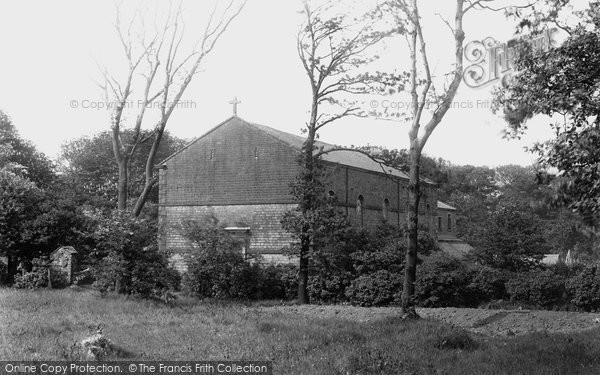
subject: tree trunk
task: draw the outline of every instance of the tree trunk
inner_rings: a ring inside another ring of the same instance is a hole
[[[310,248],[310,241],[307,234],[306,237],[301,241],[300,258],[299,262],[298,281],[298,294],[297,299],[299,304],[307,304],[310,302],[307,290],[309,274],[308,273],[309,263],[309,259],[308,255]]]
[[[164,130],[168,117],[162,121],[159,126],[153,143],[146,162],[145,171],[145,183],[144,188],[137,200],[133,210],[134,217],[138,217],[140,214],[147,200],[156,181],[154,174],[155,160],[164,132]]]
[[[418,219],[420,196],[420,183],[419,179],[420,159],[421,155],[419,150],[415,145],[411,145],[410,152],[410,176],[408,188],[409,192],[407,217],[408,231],[408,245],[406,255],[404,283],[402,294],[402,303],[403,315],[406,317],[416,317],[417,315],[415,310],[414,297],[416,274],[417,251],[418,229]]]
[[[126,210],[128,195],[128,157],[124,157],[119,161],[117,162],[118,166],[118,183],[117,187],[118,205],[118,209],[122,211]]]

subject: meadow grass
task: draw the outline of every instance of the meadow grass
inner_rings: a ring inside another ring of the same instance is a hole
[[[600,373],[600,329],[570,334],[539,333],[509,338],[493,338],[475,335],[439,322],[423,320],[405,322],[395,318],[359,323],[336,318],[321,318],[236,303],[206,303],[187,300],[180,301],[173,306],[116,297],[102,298],[90,290],[34,291],[0,289],[0,360],[53,360],[70,359],[72,345],[86,336],[99,324],[104,325],[104,332],[116,348],[112,360],[128,359],[145,360],[272,360],[275,374],[585,374]]]

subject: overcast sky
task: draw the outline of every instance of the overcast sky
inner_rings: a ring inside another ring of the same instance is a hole
[[[2,41],[0,64],[0,108],[10,116],[23,137],[30,140],[52,158],[59,153],[61,144],[70,139],[108,129],[108,112],[88,107],[102,99],[102,93],[95,83],[99,76],[96,62],[117,67],[122,57],[112,24],[115,16],[113,2],[104,0],[0,0],[0,37]],[[296,52],[295,37],[299,22],[300,0],[249,0],[242,14],[235,21],[203,65],[203,72],[196,76],[183,99],[190,106],[179,108],[167,126],[172,134],[186,139],[199,136],[231,115],[232,109],[228,103],[235,95],[240,99],[239,114],[241,118],[297,134],[308,117],[307,112],[310,100],[310,89]],[[503,140],[501,134],[504,124],[501,118],[491,113],[488,107],[492,85],[474,90],[462,84],[454,105],[429,141],[425,151],[429,155],[446,159],[454,163],[492,166],[511,163],[528,165],[535,159],[523,147],[551,136],[546,119],[535,120],[528,134],[521,140]],[[407,144],[407,126],[403,123],[366,118],[342,120],[322,130],[321,139],[327,142],[346,145],[379,145],[391,148],[404,148]],[[448,71],[453,46],[448,30],[434,13],[446,13],[437,2],[424,0],[422,14],[427,15],[426,31],[431,64],[439,77]],[[491,37],[504,42],[512,37],[514,28],[500,13],[472,13],[465,19],[466,41]],[[206,18],[206,9],[197,2],[184,1],[187,40],[194,40]],[[392,69],[407,57],[405,44],[388,43],[386,51],[391,58],[386,66]],[[370,97],[364,102],[383,106],[402,99],[398,97]],[[125,0],[125,7],[133,8],[137,2]]]

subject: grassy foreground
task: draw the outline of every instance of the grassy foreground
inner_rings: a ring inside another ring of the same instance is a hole
[[[438,322],[424,320],[409,322],[391,319],[360,323],[334,318],[327,319],[288,314],[272,309],[245,306],[241,304],[212,304],[181,301],[174,307],[163,306],[152,302],[100,297],[89,291],[23,291],[0,288],[0,360],[33,360],[68,359],[72,344],[88,335],[90,326],[104,325],[104,333],[118,349],[113,359],[163,360],[273,360],[274,374],[579,374],[600,373],[600,329],[570,334],[553,334],[539,333],[509,338],[493,338],[479,337]]]

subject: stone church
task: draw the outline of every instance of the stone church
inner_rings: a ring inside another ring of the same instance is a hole
[[[246,244],[242,250],[248,256],[260,255],[267,261],[287,261],[281,250],[290,244],[291,236],[280,225],[281,215],[295,206],[290,186],[299,172],[297,160],[304,138],[265,126],[248,122],[234,115],[195,140],[159,164],[159,206],[160,248],[174,253],[174,263],[179,270],[186,270],[181,257],[191,247],[176,229],[182,220],[198,218],[207,215],[214,215],[226,226],[226,230],[245,239]],[[341,210],[352,224],[371,227],[384,219],[397,226],[406,222],[406,211],[408,176],[402,171],[382,165],[363,154],[351,151],[335,151],[324,155],[322,159],[326,172],[328,194],[335,196]],[[451,239],[456,226],[454,215],[455,209],[437,200],[437,184],[424,178],[422,184],[423,194],[420,205],[420,221],[436,236]],[[330,144],[317,141],[317,147],[332,148]]]

